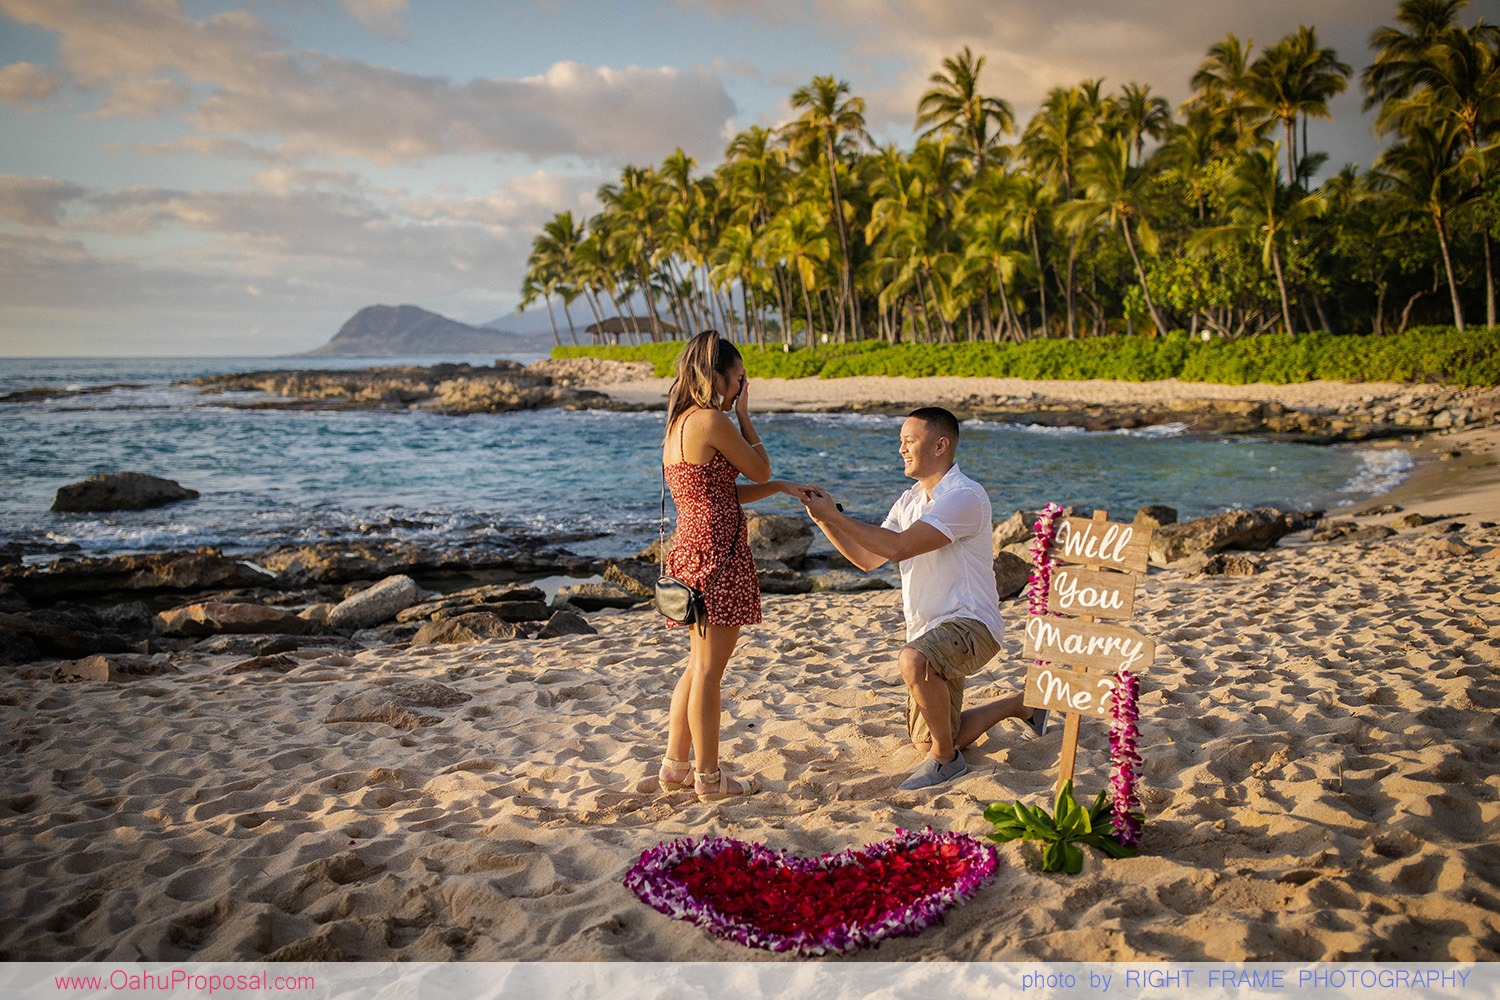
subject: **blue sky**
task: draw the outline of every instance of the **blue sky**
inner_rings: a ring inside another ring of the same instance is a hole
[[[1365,38],[1394,14],[1396,0],[1056,0],[519,0],[0,0],[0,351],[0,355],[207,355],[295,353],[320,345],[360,306],[409,302],[476,324],[514,311],[528,245],[542,223],[558,211],[595,212],[594,191],[628,164],[658,163],[678,145],[710,169],[736,130],[786,121],[788,94],[818,74],[836,74],[863,98],[875,138],[909,146],[914,106],[930,72],[965,44],[987,57],[981,88],[1010,100],[1023,123],[1047,89],[1103,76],[1107,91],[1137,80],[1177,104],[1206,48],[1229,31],[1266,46],[1306,22],[1358,72],[1366,62]],[[1376,150],[1355,86],[1333,105],[1335,121],[1312,123],[1312,147],[1331,152],[1333,164],[1369,161]],[[1479,0],[1467,15],[1498,19],[1500,0]]]

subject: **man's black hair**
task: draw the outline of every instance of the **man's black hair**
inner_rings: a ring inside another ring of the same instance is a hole
[[[940,436],[947,436],[955,449],[959,440],[959,421],[953,413],[944,408],[932,406],[917,408],[909,414],[909,418],[914,418],[924,421],[936,429]]]

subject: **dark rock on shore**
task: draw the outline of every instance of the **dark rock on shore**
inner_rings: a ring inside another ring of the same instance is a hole
[[[506,621],[495,614],[484,612],[471,612],[447,619],[432,621],[421,627],[410,640],[413,645],[432,644],[465,644],[498,639],[502,640],[524,638],[527,633],[520,625]]]
[[[282,399],[251,402],[236,401],[229,404],[249,408],[308,409],[421,409],[454,415],[503,412],[550,407],[573,409],[608,408],[609,400],[601,393],[559,384],[514,362],[498,361],[492,366],[453,364],[376,368],[351,371],[325,370],[274,370],[203,377],[189,383],[208,393],[260,391]]]
[[[58,683],[70,683],[84,681],[94,681],[118,683],[131,681],[144,677],[178,672],[164,653],[150,656],[119,655],[115,656],[97,655],[88,656],[82,659],[60,663],[53,669],[52,680]]]
[[[555,612],[537,634],[536,639],[548,639],[568,635],[580,635],[597,634],[597,630],[587,622],[585,618],[576,611],[564,607]]]
[[[44,565],[26,566],[0,566],[0,582],[9,583],[21,596],[34,600],[54,600],[67,596],[96,595],[116,591],[202,591],[216,589],[273,585],[277,581],[271,574],[241,559],[224,556],[217,548],[203,547],[190,552],[172,552],[92,558],[86,557],[65,557]]]
[[[196,603],[161,612],[156,618],[155,627],[159,633],[169,636],[197,637],[229,633],[295,635],[305,634],[315,627],[313,623],[292,613],[277,608],[255,603],[230,603],[210,601]]]
[[[1025,396],[970,396],[952,406],[961,418],[973,416],[1022,424],[1077,427],[1095,431],[1133,429],[1176,423],[1184,424],[1190,434],[1261,435],[1310,443],[1328,443],[1369,440],[1493,423],[1498,417],[1494,390],[1440,388],[1398,391],[1336,406],[1289,407],[1274,401],[1208,399],[1181,399],[1139,403],[1092,403]],[[875,404],[856,409],[897,412],[903,408]]]
[[[274,573],[281,586],[290,587],[376,580],[399,574],[410,576],[443,572],[466,573],[492,569],[505,569],[523,573],[565,573],[588,568],[588,562],[564,551],[533,542],[502,539],[481,547],[475,545],[436,550],[413,543],[390,540],[322,543],[277,546],[253,554],[254,563]]]
[[[1240,510],[1230,511],[1182,523],[1161,525],[1153,532],[1150,548],[1150,561],[1159,565],[1173,563],[1195,555],[1215,553],[1225,549],[1261,550],[1271,547],[1283,536],[1298,528],[1298,522],[1280,510],[1267,507],[1248,511]]]
[[[136,472],[127,471],[95,475],[76,483],[65,485],[57,490],[51,510],[57,512],[87,512],[144,509],[197,498],[201,495],[171,480]]]
[[[97,653],[113,653],[127,651],[129,644],[87,609],[68,610],[53,608],[21,613],[0,613],[0,664],[24,663],[48,657],[81,658]]]
[[[612,583],[584,583],[576,585],[559,588],[556,597],[557,602],[571,604],[584,611],[595,611],[608,608],[619,609],[633,607],[641,603],[645,599]]]
[[[506,621],[520,623],[546,620],[550,613],[545,603],[545,594],[540,588],[520,585],[484,585],[451,592],[404,609],[394,617],[398,623],[446,620],[465,614],[482,613],[492,614]]]

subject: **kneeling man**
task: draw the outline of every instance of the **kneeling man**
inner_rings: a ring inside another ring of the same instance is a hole
[[[946,783],[968,772],[969,766],[960,751],[1004,718],[1024,718],[1037,736],[1045,730],[1046,711],[1025,708],[1021,692],[965,711],[963,707],[964,679],[976,672],[997,654],[1004,633],[993,569],[991,504],[985,489],[962,473],[955,462],[960,429],[956,417],[944,408],[926,407],[914,410],[902,425],[899,449],[906,475],[917,482],[894,503],[880,527],[847,516],[824,490],[810,489],[803,498],[810,515],[836,548],[855,565],[866,572],[893,560],[900,566],[907,641],[897,660],[907,689],[907,725],[912,744],[929,755],[900,789],[915,789]]]

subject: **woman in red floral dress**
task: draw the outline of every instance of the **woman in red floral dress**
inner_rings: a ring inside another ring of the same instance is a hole
[[[699,800],[710,801],[752,794],[758,790],[753,776],[738,780],[724,776],[718,759],[722,676],[737,642],[741,626],[761,622],[759,589],[741,504],[779,493],[801,496],[802,485],[772,480],[770,460],[749,415],[747,378],[738,350],[714,331],[705,331],[690,340],[678,359],[676,377],[670,389],[663,459],[665,477],[679,515],[677,528],[666,563],[666,572],[703,592],[707,611],[706,628],[691,628],[689,659],[672,695],[666,753],[657,778],[664,789],[679,790],[691,780]],[[742,475],[753,482],[740,486],[736,481]],[[733,408],[738,425],[725,412]]]

